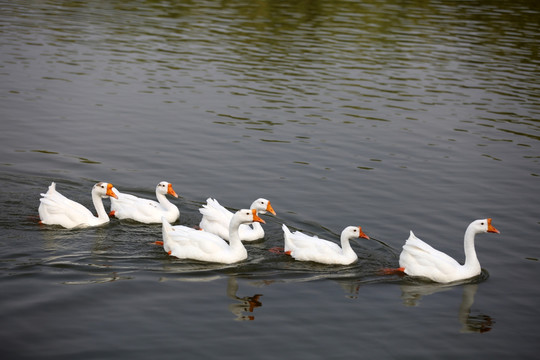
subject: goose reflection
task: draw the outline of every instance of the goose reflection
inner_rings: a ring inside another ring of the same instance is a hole
[[[343,280],[345,279],[339,280],[340,279],[334,281],[341,287],[341,288],[345,294],[346,297],[352,299],[357,299],[358,297],[359,292],[360,288],[360,284],[358,281],[352,280]]]
[[[489,315],[481,314],[471,314],[471,308],[474,302],[474,298],[478,288],[478,284],[463,284],[462,300],[458,312],[458,321],[462,324],[461,333],[483,333],[491,330],[495,322]],[[402,293],[401,297],[406,306],[418,306],[420,299],[424,296],[444,291],[451,290],[453,287],[449,285],[431,284],[423,284],[417,285],[403,284],[401,287]]]
[[[231,276],[228,280],[227,287],[227,296],[236,301],[228,306],[229,311],[230,311],[236,316],[235,320],[240,321],[253,320],[256,318],[253,314],[254,309],[262,306],[262,302],[260,300],[261,294],[256,294],[252,296],[247,296],[241,297],[237,295],[239,287],[236,278]]]
[[[478,285],[476,284],[463,285],[463,290],[462,301],[459,309],[458,318],[462,325],[461,332],[464,333],[473,333],[477,332],[482,333],[490,331],[493,326],[495,321],[488,315],[483,314],[473,315],[471,313],[471,308],[474,302],[474,297],[477,291]]]

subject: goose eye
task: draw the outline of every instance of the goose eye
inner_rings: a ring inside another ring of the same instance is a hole
[[[484,222],[481,222],[481,225],[484,225]]]

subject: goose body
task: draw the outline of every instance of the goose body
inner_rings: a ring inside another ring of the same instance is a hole
[[[467,228],[464,237],[465,263],[462,265],[448,255],[440,251],[435,249],[415,236],[412,230],[408,239],[404,245],[399,260],[400,267],[407,275],[427,278],[433,281],[441,283],[447,283],[471,278],[480,274],[481,267],[476,254],[474,243],[475,236],[476,234],[488,232],[498,233],[500,232],[491,225],[491,219],[474,220]]]
[[[233,216],[233,213],[221,205],[216,199],[208,198],[206,204],[198,211],[203,215],[199,225],[200,228],[206,231],[217,235],[223,239],[229,240],[229,225],[230,221]],[[240,240],[248,242],[258,240],[264,238],[264,230],[259,222],[255,222],[251,225],[242,224],[239,229]],[[256,209],[258,214],[264,214],[269,212],[276,216],[276,214],[269,201],[260,197],[252,203],[250,207],[251,210]]]
[[[156,186],[156,197],[158,201],[142,198],[130,194],[122,193],[115,189],[114,190],[118,197],[117,199],[111,199],[111,214],[120,219],[129,219],[143,223],[160,223],[163,216],[170,224],[178,220],[180,213],[178,207],[170,202],[165,195],[168,194],[178,198],[178,196],[170,183],[163,181]]]
[[[49,225],[59,225],[65,228],[80,228],[98,226],[109,222],[109,218],[103,205],[102,198],[108,197],[117,198],[113,190],[113,185],[104,182],[100,182],[94,185],[92,189],[92,200],[97,213],[97,217],[88,209],[81,204],[67,198],[56,190],[56,185],[53,181],[45,194],[41,194],[40,203],[38,210],[41,223]]]
[[[349,240],[360,237],[370,239],[367,235],[363,233],[361,227],[351,226],[345,228],[341,234],[341,248],[338,244],[313,236],[309,236],[298,231],[291,232],[286,225],[281,225],[284,232],[284,251],[297,260],[302,261],[311,261],[326,264],[334,264],[347,265],[356,261],[358,257],[350,245]]]
[[[172,226],[163,218],[162,223],[163,229],[162,233],[164,250],[171,255],[181,259],[192,259],[200,261],[230,264],[241,261],[247,258],[247,252],[239,237],[239,228],[241,224],[248,224],[254,222],[265,222],[257,214],[256,210],[242,209],[234,214],[229,225],[229,244],[223,239],[216,235],[203,230],[203,231],[184,226]]]

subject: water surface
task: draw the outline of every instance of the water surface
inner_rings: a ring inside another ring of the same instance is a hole
[[[532,358],[537,354],[538,291],[535,278],[539,276],[540,82],[540,9],[535,1],[234,1],[120,1],[62,2],[0,1],[0,114],[1,297],[0,352],[3,358],[216,358],[351,358],[357,356],[388,358]],[[37,224],[39,196],[55,180],[59,192],[90,207],[90,189],[96,181],[109,181],[122,191],[150,198],[158,181],[170,181],[181,198],[174,200],[182,212],[178,223],[195,227],[201,219],[197,209],[211,196],[232,209],[246,207],[257,197],[269,198],[278,216],[265,216],[265,240],[247,246],[249,259],[235,265],[216,265],[173,259],[153,243],[161,238],[161,227],[112,220],[106,227],[71,231]],[[479,234],[476,244],[483,271],[479,277],[458,285],[444,286],[379,273],[380,268],[396,266],[400,250],[410,230],[437,248],[463,261],[462,239],[466,226],[474,219],[489,217],[502,234]],[[269,250],[283,245],[281,224],[335,241],[344,227],[359,224],[372,239],[352,243],[360,261],[346,267],[297,262]]]

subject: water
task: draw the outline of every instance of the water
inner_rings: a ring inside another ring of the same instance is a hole
[[[186,1],[0,2],[0,163],[1,245],[0,352],[3,358],[261,358],[377,358],[534,358],[537,350],[539,256],[540,60],[538,55],[540,9],[535,1],[256,1]],[[113,221],[97,229],[67,230],[37,225],[38,196],[55,180],[61,193],[90,207],[90,190],[95,181],[110,181],[120,190],[151,198],[158,181],[170,181],[179,195],[180,224],[197,225],[200,219],[198,208],[210,195],[231,208],[247,207],[257,197],[269,198],[278,216],[265,216],[265,240],[248,246],[249,260],[235,265],[215,265],[172,259],[154,242],[161,239],[161,227]],[[410,229],[433,246],[463,261],[462,238],[466,226],[474,219],[490,217],[502,234],[480,234],[475,245],[484,271],[477,279],[449,287],[379,273],[379,268],[394,266]],[[353,243],[360,262],[345,267],[300,263],[268,250],[283,245],[281,224],[335,241],[346,225],[360,225],[372,239]]]

